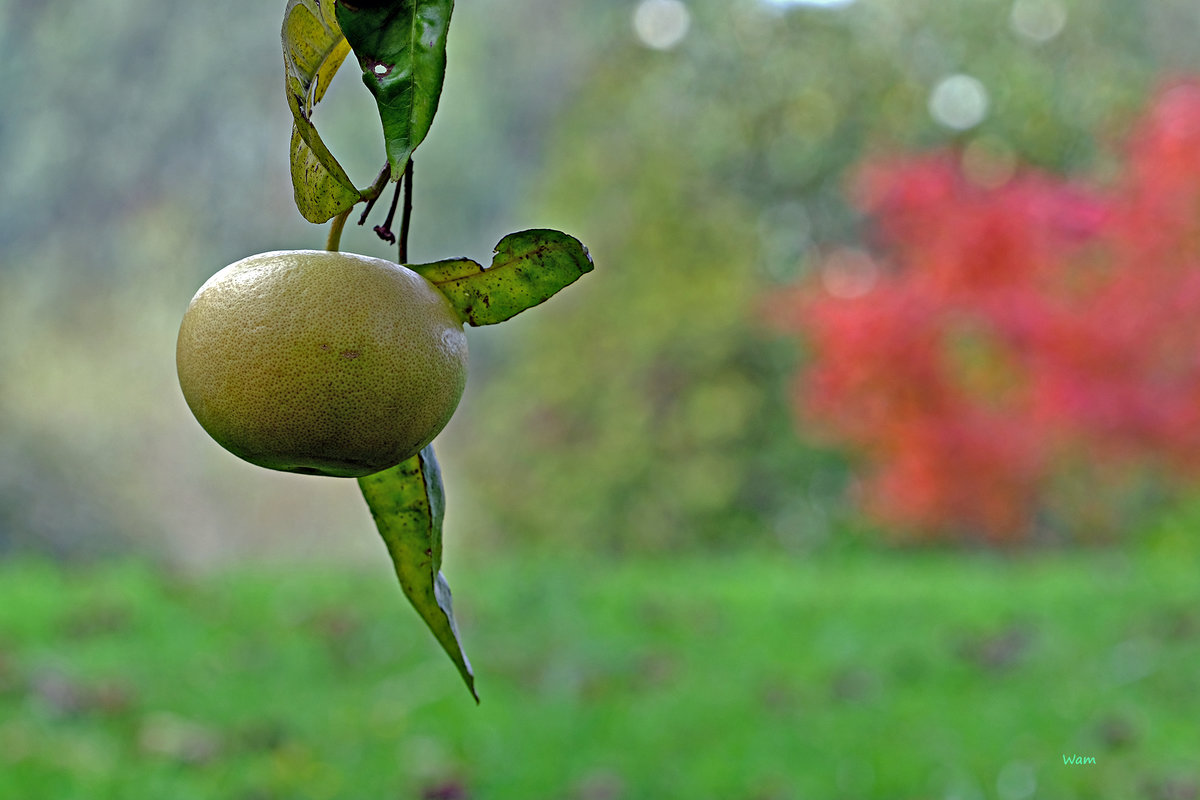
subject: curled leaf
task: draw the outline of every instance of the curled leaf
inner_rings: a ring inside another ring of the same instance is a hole
[[[293,118],[290,152],[292,181],[297,208],[306,220],[316,223],[325,222],[358,202],[361,194],[323,142],[311,120],[314,106],[321,100],[338,69],[350,51],[350,45],[342,34],[330,3],[323,4],[316,0],[288,0],[282,28],[286,95]]]
[[[469,259],[453,259],[409,267],[432,283],[447,296],[465,321],[473,326],[499,323],[543,302],[594,268],[590,253],[578,240],[560,231],[545,229],[533,229],[508,235],[496,246],[492,264],[488,269]]]
[[[392,468],[358,479],[359,485],[391,558],[403,591],[458,669],[469,690],[478,702],[472,669],[461,644],[453,612],[450,588],[440,571],[442,556],[442,530],[445,508],[444,492],[440,471],[432,445],[428,445],[419,454]]]
[[[437,109],[445,75],[447,34],[453,9],[453,0],[336,0],[337,20],[360,65],[364,82],[376,99],[382,124],[392,180],[399,180],[412,153],[427,135]]]

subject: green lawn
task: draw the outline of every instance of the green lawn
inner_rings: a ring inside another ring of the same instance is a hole
[[[255,568],[190,579],[131,564],[69,569],[28,561],[0,563],[0,797],[56,800],[234,798],[408,798],[540,800],[902,798],[1196,798],[1200,789],[1200,572],[1184,559],[1132,560],[1103,553],[1010,560],[918,553],[828,558],[807,562],[748,556],[618,564],[579,557],[459,565],[449,574],[483,702],[477,708],[393,583],[385,562],[370,570]],[[1064,765],[1063,755],[1094,757],[1095,764]]]

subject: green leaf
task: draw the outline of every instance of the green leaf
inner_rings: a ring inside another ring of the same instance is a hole
[[[445,76],[447,34],[453,8],[453,0],[336,0],[336,18],[362,69],[364,82],[376,99],[383,128],[392,180],[399,180],[412,153],[427,135],[437,108]]]
[[[534,229],[508,235],[496,246],[492,266],[487,269],[469,259],[454,259],[409,267],[431,282],[449,298],[464,320],[473,326],[499,323],[543,302],[593,269],[594,265],[586,247],[569,235],[556,230]]]
[[[431,444],[418,454],[393,468],[358,479],[361,490],[390,555],[403,591],[458,669],[468,688],[478,703],[472,669],[461,644],[453,612],[450,588],[440,571],[442,556],[442,529],[445,507],[445,500],[440,470]]]
[[[330,3],[317,0],[288,0],[282,30],[287,100],[294,119],[290,148],[291,170],[296,205],[302,216],[310,222],[323,223],[354,205],[362,196],[323,142],[311,120],[313,108],[323,97],[334,75],[350,51],[350,46],[340,31]]]

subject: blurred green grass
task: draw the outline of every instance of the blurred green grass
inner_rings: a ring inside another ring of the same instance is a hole
[[[513,556],[458,565],[449,573],[484,703],[476,708],[380,563],[377,569],[254,566],[195,577],[127,561],[83,567],[23,559],[0,564],[0,797],[83,798],[772,798],[1195,797],[1200,685],[1200,577],[1186,558],[1092,552],[1008,559],[934,552],[845,554],[805,562],[751,554],[630,561]],[[1062,755],[1093,756],[1096,765],[1064,766]]]

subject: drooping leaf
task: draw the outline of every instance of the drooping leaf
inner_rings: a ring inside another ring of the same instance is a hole
[[[437,109],[445,75],[447,34],[453,9],[453,0],[336,0],[337,20],[362,69],[364,82],[376,99],[383,128],[392,180],[399,180],[412,153],[427,134]]]
[[[478,326],[502,322],[529,308],[538,305],[594,268],[590,254],[579,241],[558,230],[534,229],[507,235],[496,247],[491,267],[486,269],[470,259],[453,259],[409,267],[432,283],[445,294],[468,324]]]
[[[450,588],[440,571],[442,556],[442,527],[445,509],[445,500],[440,470],[431,444],[418,454],[393,468],[358,479],[359,485],[391,558],[403,591],[458,669],[469,690],[478,702],[472,669],[461,644],[453,612]]]
[[[342,212],[362,198],[360,193],[321,139],[311,119],[314,106],[322,99],[334,75],[350,51],[349,44],[340,31],[331,3],[318,0],[288,0],[282,30],[287,100],[294,119],[290,148],[291,170],[296,205],[302,216],[310,222],[322,223]]]

